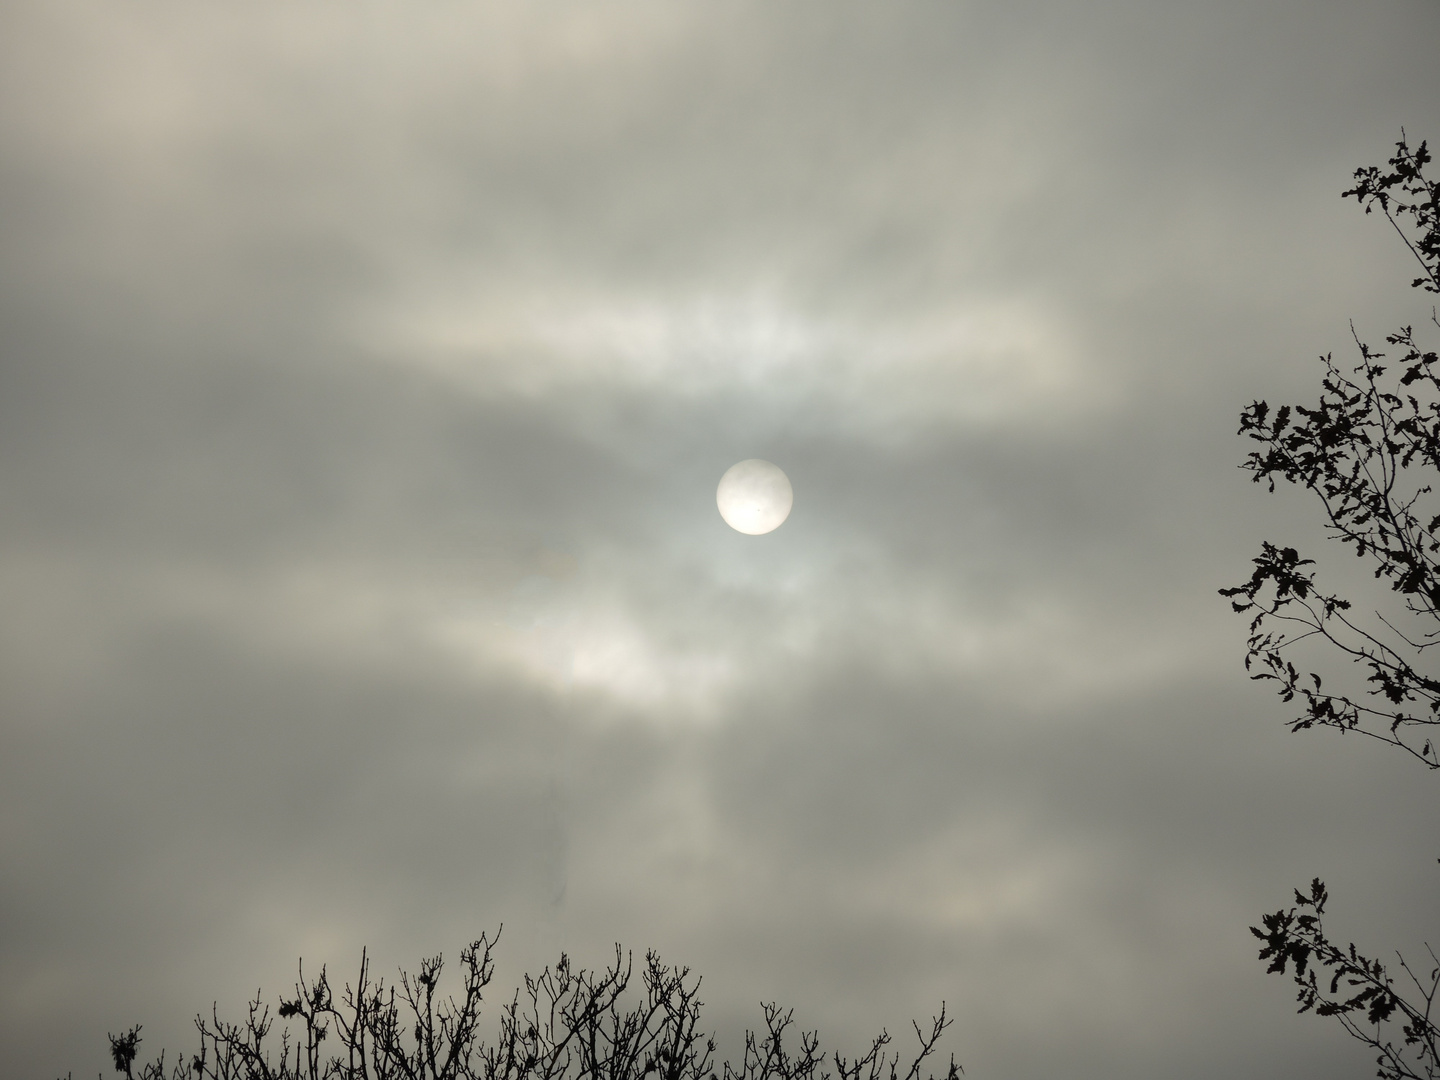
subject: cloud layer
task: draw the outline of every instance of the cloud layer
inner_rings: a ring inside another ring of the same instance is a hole
[[[459,946],[503,921],[505,977],[556,956],[603,964],[616,940],[702,971],[710,1017],[729,1041],[773,998],[844,1047],[951,1003],[954,1048],[970,1075],[1341,1077],[1367,1065],[1260,972],[1246,927],[1318,872],[1374,948],[1418,944],[1433,909],[1433,783],[1365,746],[1283,733],[1284,710],[1242,679],[1243,628],[1213,592],[1241,578],[1261,536],[1321,545],[1311,507],[1246,485],[1234,417],[1251,398],[1304,396],[1316,354],[1424,315],[1395,240],[1338,198],[1354,166],[1383,159],[1403,123],[1417,139],[1440,104],[1429,69],[1440,18],[1431,4],[1226,6],[1170,12],[1119,2],[1093,7],[567,4],[508,8],[11,4],[0,17],[0,733],[0,1044],[26,1076],[102,1068],[105,1032],[144,1022],[147,1049],[182,1045],[194,1011],[287,987],[297,955],[344,970],[366,945],[384,968]],[[778,462],[796,487],[792,518],[767,537],[736,535],[715,514],[715,482],[749,456]]]

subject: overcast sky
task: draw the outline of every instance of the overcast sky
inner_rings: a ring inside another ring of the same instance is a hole
[[[1395,753],[1324,734],[1288,735],[1285,707],[1243,677],[1244,624],[1214,592],[1245,578],[1261,537],[1322,550],[1308,501],[1248,484],[1235,417],[1250,400],[1311,395],[1319,354],[1429,315],[1399,241],[1340,194],[1357,165],[1384,162],[1400,132],[1440,140],[1440,3],[740,3],[91,3],[9,0],[0,14],[0,1045],[14,1076],[90,1075],[106,1065],[105,1033],[144,1023],[144,1051],[189,1047],[194,1012],[288,989],[299,958],[349,973],[364,945],[385,972],[503,926],[501,983],[558,955],[603,965],[614,941],[697,969],[722,1049],[774,999],[843,1050],[949,1003],[953,1050],[975,1080],[1247,1077],[1314,1080],[1369,1075],[1368,1057],[1322,1021],[1295,1016],[1290,982],[1264,974],[1247,927],[1317,873],[1330,881],[1335,932],[1385,954],[1436,932],[1436,781]],[[730,531],[713,502],[724,469],[751,456],[780,464],[796,490],[790,521],[760,538]]]

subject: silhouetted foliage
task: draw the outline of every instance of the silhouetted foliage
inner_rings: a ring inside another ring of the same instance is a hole
[[[1440,468],[1440,379],[1436,352],[1422,350],[1410,325],[1386,337],[1393,360],[1361,340],[1351,327],[1361,362],[1347,372],[1325,355],[1319,402],[1272,409],[1258,400],[1242,412],[1239,432],[1260,444],[1243,466],[1274,492],[1277,478],[1315,493],[1324,509],[1329,535],[1351,549],[1401,601],[1401,612],[1362,619],[1350,601],[1316,586],[1315,563],[1292,548],[1264,543],[1248,583],[1222,590],[1237,612],[1251,614],[1246,667],[1256,680],[1273,682],[1282,700],[1303,705],[1290,727],[1296,731],[1321,727],[1359,733],[1399,748],[1430,769],[1439,769],[1440,680],[1424,671],[1424,659],[1440,640],[1440,508],[1432,484]],[[1296,890],[1296,907],[1270,914],[1251,932],[1265,943],[1259,954],[1273,972],[1293,974],[1301,1010],[1335,1018],[1349,1034],[1377,1052],[1378,1075],[1389,1080],[1440,1078],[1433,1004],[1440,986],[1440,962],[1426,945],[1434,967],[1417,974],[1400,955],[1394,970],[1405,978],[1399,989],[1387,965],[1329,941],[1320,921],[1329,895],[1318,878],[1306,893]],[[1387,168],[1362,167],[1344,196],[1355,197],[1368,214],[1379,208],[1423,269],[1411,286],[1440,294],[1440,183],[1423,175],[1431,157],[1424,141],[1412,151],[1403,135]],[[1341,666],[1332,686],[1358,670],[1364,682],[1354,690],[1328,688],[1319,673],[1295,663],[1294,646],[1307,641]]]
[[[397,984],[373,978],[367,953],[363,953],[357,979],[335,995],[325,969],[307,981],[302,965],[293,997],[281,997],[274,1018],[257,992],[243,1024],[197,1015],[198,1051],[167,1069],[163,1055],[135,1070],[141,1027],[109,1038],[115,1069],[132,1080],[475,1080],[922,1080],[922,1071],[950,1023],[943,1005],[928,1027],[913,1024],[919,1047],[904,1067],[885,1030],[871,1040],[868,1051],[854,1059],[822,1051],[816,1031],[793,1032],[793,1013],[772,1004],[763,1005],[764,1032],[746,1032],[740,1063],[714,1064],[715,1040],[699,1028],[699,979],[648,952],[636,987],[632,959],[617,946],[613,962],[601,972],[575,968],[566,956],[525,983],[500,1010],[495,1040],[487,1044],[479,1035],[481,1008],[493,973],[493,939],[483,936],[460,951],[460,998],[439,991],[443,964],[440,956],[423,960],[418,974],[400,973]],[[964,1070],[951,1057],[942,1080],[957,1080]],[[275,1019],[294,1023],[275,1034]]]
[[[1263,916],[1264,931],[1251,926],[1251,933],[1266,942],[1258,957],[1271,961],[1266,971],[1284,974],[1290,965],[1299,990],[1300,1012],[1314,1011],[1319,1016],[1335,1017],[1347,1032],[1378,1052],[1379,1077],[1434,1079],[1440,1066],[1440,1045],[1431,1015],[1440,981],[1440,959],[1426,946],[1433,967],[1427,979],[1417,975],[1401,955],[1396,962],[1409,984],[1400,993],[1386,965],[1362,955],[1353,943],[1344,948],[1330,941],[1324,934],[1322,918],[1329,893],[1318,878],[1312,881],[1308,894],[1295,890],[1296,907]],[[1381,1037],[1382,1024],[1400,1022],[1403,1042]],[[1329,977],[1326,983],[1317,969],[1323,969]],[[1413,986],[1414,998],[1405,997]]]

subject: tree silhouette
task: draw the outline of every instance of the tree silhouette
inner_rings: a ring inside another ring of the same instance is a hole
[[[574,967],[565,955],[537,977],[528,976],[501,1010],[493,1043],[480,1038],[481,1007],[494,970],[492,954],[497,936],[480,938],[460,951],[460,997],[441,992],[442,958],[425,958],[415,976],[402,971],[394,984],[374,978],[363,951],[357,980],[334,994],[326,970],[307,980],[302,962],[293,997],[281,997],[274,1018],[258,992],[243,1023],[221,1021],[216,1010],[196,1016],[199,1050],[167,1067],[164,1054],[136,1069],[141,1026],[109,1039],[115,1069],[130,1080],[487,1080],[917,1080],[951,1022],[943,1005],[928,1027],[912,1024],[919,1045],[904,1069],[884,1030],[858,1058],[823,1052],[816,1031],[793,1032],[793,1012],[763,1004],[764,1032],[746,1032],[740,1062],[715,1065],[715,1039],[699,1028],[700,979],[647,953],[636,986],[632,957],[617,946],[612,964],[597,972]],[[964,1070],[951,1057],[943,1080],[957,1080]],[[294,1023],[274,1036],[275,1019]]]
[[[1281,699],[1302,706],[1290,729],[1330,728],[1363,735],[1396,747],[1431,770],[1440,769],[1440,679],[1425,670],[1440,639],[1440,506],[1431,485],[1440,469],[1440,377],[1436,352],[1422,350],[1410,325],[1386,337],[1393,359],[1363,343],[1351,324],[1360,363],[1346,371],[1326,354],[1318,404],[1271,407],[1257,400],[1242,412],[1239,432],[1260,444],[1242,466],[1274,492],[1277,479],[1310,490],[1323,506],[1328,534],[1361,558],[1401,601],[1390,615],[1361,616],[1350,601],[1316,586],[1315,563],[1291,548],[1264,543],[1248,583],[1221,590],[1237,612],[1251,614],[1246,666],[1255,680],[1272,682]],[[1440,1078],[1440,1030],[1432,1011],[1440,986],[1440,961],[1428,944],[1429,964],[1414,969],[1401,954],[1393,967],[1327,939],[1322,921],[1329,893],[1318,878],[1295,896],[1296,906],[1263,916],[1263,928],[1252,927],[1270,972],[1291,973],[1299,988],[1300,1011],[1335,1018],[1349,1034],[1376,1051],[1380,1078]],[[1411,286],[1440,294],[1440,183],[1424,176],[1431,159],[1425,142],[1411,150],[1403,133],[1387,168],[1358,168],[1350,191],[1367,213],[1380,210],[1423,269]],[[1326,679],[1310,668],[1313,662],[1328,665]],[[1433,306],[1430,322],[1440,328]]]

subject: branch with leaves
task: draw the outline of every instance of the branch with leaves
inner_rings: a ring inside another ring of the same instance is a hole
[[[1363,956],[1353,943],[1343,948],[1326,938],[1322,921],[1328,893],[1323,882],[1315,878],[1308,894],[1295,891],[1296,907],[1264,916],[1262,929],[1251,926],[1251,932],[1265,943],[1258,956],[1270,962],[1267,972],[1284,974],[1290,968],[1297,987],[1301,1013],[1314,1011],[1317,1015],[1336,1018],[1350,1035],[1376,1052],[1381,1080],[1436,1080],[1440,1075],[1440,1029],[1433,1018],[1435,1000],[1440,988],[1440,958],[1427,946],[1432,967],[1427,978],[1418,977],[1402,955],[1397,954],[1397,967],[1409,984],[1405,993],[1415,992],[1413,1001],[1397,991],[1393,976],[1384,963]],[[1400,1042],[1387,1035],[1400,1025]]]
[[[1242,466],[1273,493],[1279,481],[1310,491],[1322,506],[1328,534],[1370,565],[1374,578],[1400,597],[1399,612],[1360,617],[1351,601],[1316,586],[1315,562],[1291,547],[1264,542],[1248,582],[1219,591],[1250,619],[1245,665],[1254,680],[1273,682],[1282,701],[1303,703],[1291,731],[1323,727],[1360,733],[1399,748],[1432,770],[1440,769],[1440,679],[1431,673],[1434,647],[1440,640],[1440,506],[1432,483],[1440,468],[1440,379],[1436,351],[1423,349],[1410,325],[1386,337],[1394,360],[1362,341],[1351,324],[1360,362],[1347,371],[1325,354],[1320,397],[1314,405],[1271,406],[1259,399],[1241,413],[1239,433],[1259,444]],[[1433,965],[1427,978],[1419,976],[1399,953],[1394,968],[1326,938],[1322,921],[1328,891],[1317,877],[1307,893],[1295,890],[1296,906],[1266,915],[1252,933],[1264,942],[1259,957],[1272,973],[1293,973],[1301,1011],[1332,1018],[1374,1052],[1382,1080],[1440,1080],[1433,1006],[1440,987],[1440,961],[1426,944]],[[1440,184],[1423,175],[1432,158],[1424,141],[1412,151],[1403,133],[1387,166],[1356,169],[1355,186],[1342,194],[1385,216],[1423,270],[1411,286],[1440,294]],[[1363,673],[1363,693],[1335,692],[1307,665],[1296,666],[1296,645],[1340,661],[1342,673]]]
[[[1330,535],[1370,562],[1374,577],[1402,597],[1405,625],[1376,611],[1373,622],[1355,618],[1350,601],[1316,589],[1311,559],[1302,559],[1294,548],[1264,544],[1248,583],[1221,590],[1237,612],[1252,614],[1246,664],[1254,679],[1273,681],[1283,701],[1303,700],[1305,708],[1291,730],[1325,727],[1364,733],[1401,748],[1431,768],[1440,768],[1440,754],[1430,731],[1440,725],[1440,680],[1425,671],[1424,656],[1440,639],[1440,505],[1431,481],[1440,469],[1440,356],[1419,346],[1410,325],[1387,337],[1388,344],[1402,350],[1394,363],[1359,339],[1351,326],[1361,361],[1347,373],[1326,354],[1318,403],[1272,408],[1258,399],[1242,412],[1239,433],[1260,444],[1242,466],[1274,492],[1277,480],[1311,491],[1322,505]],[[1412,284],[1440,293],[1440,182],[1426,180],[1422,170],[1431,159],[1425,142],[1412,151],[1402,137],[1387,173],[1375,167],[1357,170],[1351,191],[1368,213],[1378,207],[1404,239],[1426,273]],[[1298,670],[1286,651],[1313,638],[1364,671],[1368,690],[1363,696],[1326,692],[1319,672]]]

